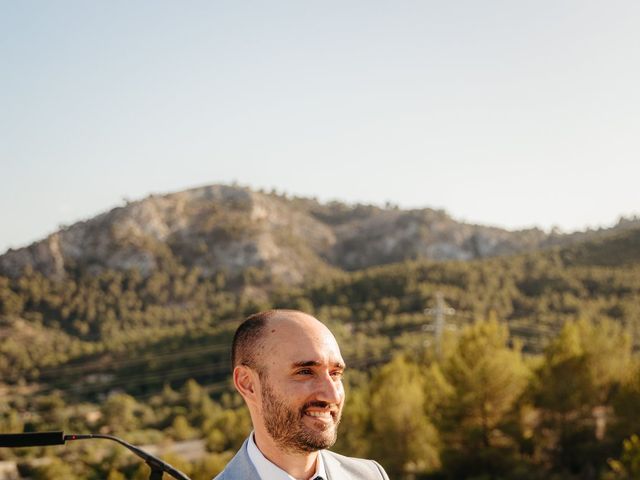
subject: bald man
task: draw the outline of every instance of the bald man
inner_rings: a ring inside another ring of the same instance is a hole
[[[376,461],[346,457],[326,450],[335,443],[345,396],[342,381],[345,365],[335,338],[326,326],[313,317],[302,312],[290,310],[272,310],[251,315],[238,328],[234,337],[232,351],[234,385],[247,404],[254,429],[237,454],[215,480],[388,480],[388,475]]]

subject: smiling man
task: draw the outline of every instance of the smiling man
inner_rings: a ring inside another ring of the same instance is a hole
[[[380,464],[370,460],[350,458],[325,450],[335,443],[345,396],[342,379],[345,366],[337,342],[326,326],[313,317],[302,312],[290,310],[272,310],[251,315],[238,327],[233,342],[233,378],[235,387],[244,399],[250,412],[254,430],[236,455],[215,480],[389,480]]]

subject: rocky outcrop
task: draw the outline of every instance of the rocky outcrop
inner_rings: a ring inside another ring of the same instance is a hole
[[[269,276],[287,284],[296,284],[321,269],[331,269],[320,257],[335,243],[335,235],[330,228],[312,216],[290,206],[285,199],[255,192],[245,188],[215,185],[162,196],[154,196],[116,208],[87,221],[77,223],[25,248],[9,251],[0,257],[0,274],[17,277],[27,266],[55,278],[65,275],[65,271],[80,268],[89,272],[98,272],[104,269],[126,270],[135,269],[148,276],[164,260],[172,258],[189,267],[199,267],[206,276],[222,271],[232,275],[239,274],[251,267],[262,270]]]
[[[155,195],[114,209],[83,222],[79,222],[27,247],[9,251],[0,257],[0,275],[17,276],[28,267],[58,279],[77,268],[90,273],[108,269],[122,270],[137,269],[144,275],[150,274],[164,261],[177,261],[186,267],[197,267],[207,276],[223,271],[233,276],[254,268],[270,279],[287,284],[298,284],[320,272],[334,269],[351,270],[416,258],[465,260],[513,253],[586,239],[606,232],[596,231],[569,234],[547,233],[537,229],[510,231],[498,228],[457,222],[440,209],[402,210],[392,207],[384,208],[367,205],[348,205],[337,202],[323,204],[309,198],[288,198],[274,193],[268,194],[237,186],[213,185],[165,195]],[[632,219],[620,223],[613,230],[638,227],[640,220]]]

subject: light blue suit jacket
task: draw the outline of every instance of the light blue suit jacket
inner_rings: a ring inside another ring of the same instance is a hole
[[[327,480],[390,480],[382,467],[376,461],[348,457],[331,452],[327,450],[320,451],[324,464]],[[261,480],[255,468],[248,455],[247,448],[248,438],[238,452],[225,468],[214,480]]]

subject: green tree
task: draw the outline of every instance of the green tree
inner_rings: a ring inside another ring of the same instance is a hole
[[[77,478],[75,473],[69,464],[58,458],[54,457],[49,462],[42,466],[37,467],[30,477],[34,480],[57,480],[65,478]]]
[[[507,327],[495,320],[477,322],[471,326],[464,329],[454,352],[447,360],[444,368],[446,377],[455,393],[449,408],[451,417],[464,429],[478,432],[483,447],[490,447],[496,430],[505,416],[512,408],[528,384],[530,373],[522,358],[519,348],[508,347],[509,336]]]
[[[140,425],[138,412],[140,407],[134,398],[126,394],[119,393],[111,395],[102,406],[102,423],[111,431],[116,433],[130,431],[137,429]]]
[[[512,348],[508,345],[509,335],[507,327],[494,319],[486,321],[478,321],[462,331],[455,348],[444,362],[443,370],[448,383],[453,390],[440,421],[444,443],[447,447],[443,454],[444,467],[457,478],[473,473],[477,474],[500,475],[511,469],[517,452],[517,441],[510,436],[508,425],[511,421],[510,415],[528,384],[530,372],[523,360],[519,347]]]
[[[177,415],[174,419],[171,426],[170,430],[171,434],[175,439],[180,440],[188,440],[196,437],[198,434],[197,430],[192,427],[184,415]]]
[[[222,452],[228,450],[236,451],[240,447],[244,440],[251,430],[251,421],[246,407],[238,407],[240,408],[219,410],[217,415],[208,418],[204,424],[203,430],[206,435],[206,444],[209,451],[214,452]]]
[[[635,433],[640,432],[640,417],[638,413],[640,402],[640,360],[634,367],[631,374],[627,380],[623,382],[619,389],[613,397],[612,402],[615,414],[614,431],[615,438],[625,438]]]
[[[633,435],[623,442],[623,451],[619,459],[612,459],[608,462],[612,472],[604,477],[608,480],[637,480],[640,476],[640,437]]]
[[[425,472],[439,468],[438,446],[439,442],[437,432],[425,414],[425,384],[419,366],[407,360],[401,355],[382,367],[372,380],[371,399],[371,455],[380,460],[392,477],[396,478],[406,473]]]
[[[550,457],[558,470],[578,473],[599,468],[605,462],[607,451],[602,447],[608,431],[608,408],[612,402],[612,393],[618,389],[628,376],[631,363],[631,344],[630,337],[621,326],[610,321],[594,322],[582,320],[575,322],[568,322],[557,337],[545,351],[544,360],[538,371],[534,391],[534,398],[542,414],[538,435],[540,451]]]
[[[347,388],[346,402],[344,408],[337,442],[334,448],[339,452],[350,456],[363,457],[369,456],[370,443],[369,438],[370,431],[371,413],[369,404],[370,394],[369,388],[363,385],[359,387],[351,386]]]
[[[114,469],[111,469],[108,474],[107,479],[108,480],[126,480],[126,478],[123,473],[120,472]]]

